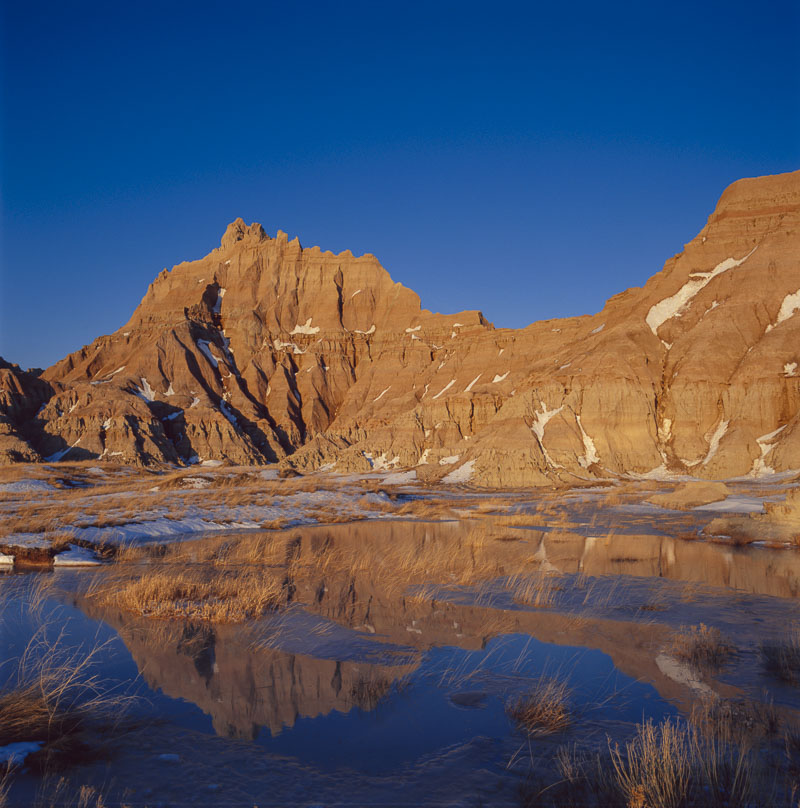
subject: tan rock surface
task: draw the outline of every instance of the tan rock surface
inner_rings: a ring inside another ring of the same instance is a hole
[[[418,295],[392,280],[374,257],[305,249],[282,233],[271,239],[260,225],[234,221],[212,254],[159,273],[126,326],[61,360],[42,375],[53,391],[43,411],[27,422],[26,440],[41,456],[102,457],[133,463],[184,463],[196,458],[243,463],[283,462],[303,471],[319,469],[417,468],[420,478],[494,486],[563,483],[627,473],[662,475],[671,472],[712,479],[800,468],[800,319],[793,313],[800,308],[800,172],[738,181],[728,188],[701,233],[644,285],[611,298],[597,315],[539,322],[521,330],[495,329],[477,310],[444,316],[421,309]]]

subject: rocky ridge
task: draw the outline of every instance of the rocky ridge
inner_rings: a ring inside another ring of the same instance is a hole
[[[422,309],[417,294],[391,279],[374,256],[306,249],[281,231],[272,239],[260,225],[234,221],[209,256],[160,272],[126,325],[35,375],[6,364],[0,365],[0,461],[106,459],[138,464],[216,461],[251,464],[282,463],[303,472],[414,468],[420,479],[493,486],[567,483],[622,474],[661,476],[672,474],[715,479],[800,469],[800,316],[800,172],[738,181],[728,188],[700,233],[643,286],[616,295],[595,315],[537,322],[521,330],[494,328],[478,310],[443,316]]]

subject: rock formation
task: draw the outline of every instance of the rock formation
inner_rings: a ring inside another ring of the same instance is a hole
[[[654,476],[675,473],[713,479],[800,468],[800,316],[800,172],[738,181],[727,188],[702,231],[643,286],[612,297],[597,315],[542,321],[520,330],[495,329],[478,310],[443,316],[422,309],[417,294],[393,281],[374,256],[306,249],[281,231],[271,239],[260,225],[234,221],[209,256],[160,272],[126,326],[71,354],[31,381],[3,365],[0,435],[1,458],[8,460],[101,458],[141,464],[218,460],[249,464],[281,462],[302,471],[415,468],[420,478],[494,486],[546,484],[629,473]]]

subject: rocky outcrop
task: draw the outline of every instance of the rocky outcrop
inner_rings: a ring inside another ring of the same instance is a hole
[[[247,464],[281,462],[302,471],[321,469],[415,468],[420,478],[496,486],[565,483],[626,473],[720,478],[800,468],[800,334],[800,172],[738,181],[726,190],[703,230],[643,286],[614,296],[597,315],[539,322],[521,330],[495,329],[477,310],[444,316],[421,309],[417,294],[393,281],[374,256],[306,249],[280,231],[273,239],[257,224],[231,223],[217,249],[204,258],[161,272],[126,325],[63,359],[41,376],[53,391],[42,410],[25,417],[29,456],[114,458],[129,463],[183,463],[211,459]]]
[[[39,378],[39,372],[21,370],[18,365],[10,363],[0,357],[0,464],[14,462],[29,462],[41,460],[41,457],[31,444],[35,439],[35,429],[31,428],[39,410],[53,393],[51,387]]]

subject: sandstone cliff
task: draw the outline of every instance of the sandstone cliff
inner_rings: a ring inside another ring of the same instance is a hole
[[[420,478],[498,486],[563,482],[628,473],[658,475],[672,472],[710,479],[800,468],[800,316],[800,172],[738,181],[726,190],[702,231],[643,286],[612,297],[597,315],[538,322],[522,330],[495,329],[477,310],[442,316],[422,309],[417,294],[392,280],[374,256],[306,249],[280,231],[273,239],[259,225],[233,221],[212,254],[159,273],[126,326],[68,356],[44,372],[27,398],[19,371],[4,370],[0,443],[2,460],[109,458],[131,463],[188,463],[203,459],[259,464],[281,461],[302,471],[415,468]]]

